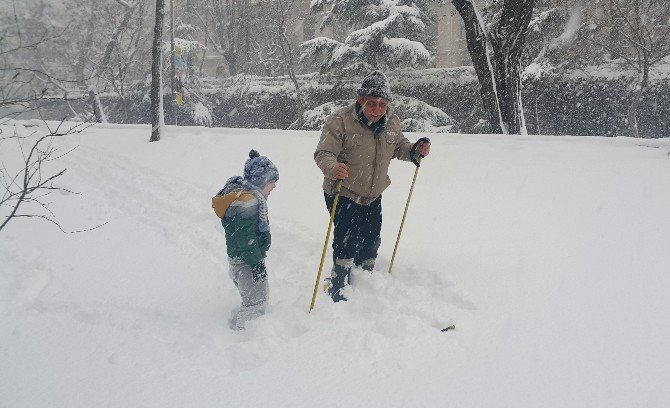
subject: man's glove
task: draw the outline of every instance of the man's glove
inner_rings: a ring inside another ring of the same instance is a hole
[[[412,147],[410,153],[410,157],[412,162],[419,168],[420,164],[418,160],[419,156],[424,157],[419,154],[418,153],[418,148],[425,143],[429,143],[430,139],[426,137],[421,137],[423,138],[418,139]]]
[[[261,261],[261,262],[253,266],[252,267],[252,278],[254,282],[260,282],[264,281],[267,277],[267,273],[266,268],[263,261]]]

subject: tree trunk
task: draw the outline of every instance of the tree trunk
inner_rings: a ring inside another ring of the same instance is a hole
[[[99,98],[97,98],[97,84],[93,81],[100,76],[102,71],[108,69],[108,64],[110,63],[114,49],[118,46],[118,39],[121,34],[126,31],[133,13],[137,7],[138,3],[134,3],[133,5],[126,5],[125,8],[126,8],[122,22],[114,31],[106,45],[104,54],[102,59],[88,81],[89,93],[91,88],[94,90],[95,98],[90,94],[90,100],[92,104],[97,120],[102,123],[106,122],[106,117],[102,106],[99,102]],[[114,80],[112,76],[112,81]]]
[[[528,28],[536,0],[506,0],[495,32],[487,33],[485,21],[481,21],[471,0],[451,0],[464,21],[466,41],[481,88],[480,92],[484,109],[488,117],[492,133],[526,134],[525,120],[521,100],[520,60]]]
[[[228,71],[230,76],[234,76],[238,74],[239,73],[237,61],[237,54],[234,52],[225,52],[223,55],[226,61],[227,67],[228,67]]]
[[[465,28],[467,48],[472,60],[474,68],[477,74],[484,111],[488,115],[488,119],[492,133],[502,133],[501,120],[493,78],[492,66],[487,56],[487,45],[486,34],[482,29],[472,3],[468,0],[452,0],[452,3],[461,16]]]
[[[98,123],[107,123],[107,119],[101,104],[97,90],[94,85],[89,88],[89,101],[93,109],[95,118]]]
[[[527,134],[521,100],[521,56],[531,18],[536,0],[511,0],[504,3],[502,14],[495,34],[491,36],[498,73],[496,77],[499,82],[498,91],[498,98],[503,121],[507,126],[509,132],[513,134]]]
[[[496,75],[498,103],[501,117],[505,127],[510,134],[526,134],[524,115],[521,104],[521,97],[520,60],[521,54],[520,49],[518,53],[503,46],[493,46],[495,66],[497,70]]]
[[[87,62],[88,62],[90,53],[93,46],[94,33],[96,26],[96,21],[95,6],[92,0],[90,1],[90,13],[83,45],[80,50],[79,57],[76,66],[76,72],[77,78],[84,82],[86,77],[85,72]]]
[[[647,88],[649,80],[649,72],[650,68],[646,61],[643,61],[642,72],[642,77],[639,84],[637,85],[631,105],[628,112],[628,119],[632,137],[637,138],[641,137],[639,130],[638,115],[639,107],[641,104],[643,92]]]
[[[150,94],[151,104],[152,128],[150,141],[156,141],[160,140],[164,121],[162,89],[162,74],[161,70],[162,66],[161,51],[164,16],[164,4],[165,0],[156,0],[156,13],[152,53],[152,82]]]
[[[174,0],[170,0],[170,35],[171,47],[170,58],[171,80],[171,94],[172,98],[175,98],[176,92],[176,56],[175,33],[174,35],[175,24]]]

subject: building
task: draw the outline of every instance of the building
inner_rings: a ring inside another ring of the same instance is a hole
[[[435,67],[444,68],[451,68],[461,66],[468,66],[472,64],[467,48],[464,25],[462,19],[454,7],[450,4],[439,7],[435,10],[437,17],[437,50],[434,61]]]

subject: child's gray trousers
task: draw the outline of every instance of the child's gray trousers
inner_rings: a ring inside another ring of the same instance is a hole
[[[259,273],[258,268],[252,269],[252,267],[244,263],[237,262],[229,259],[229,274],[236,286],[241,296],[242,300],[240,308],[233,313],[230,323],[231,329],[238,330],[244,329],[246,322],[264,314],[266,309],[269,296],[269,289],[268,280],[265,272],[264,265],[262,265],[262,273]]]

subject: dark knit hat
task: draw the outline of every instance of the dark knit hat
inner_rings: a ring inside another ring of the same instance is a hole
[[[391,100],[391,94],[387,78],[381,71],[376,70],[364,78],[361,87],[357,91],[357,95],[362,96],[368,96],[377,97],[389,100]]]
[[[262,189],[268,182],[279,180],[278,169],[267,157],[261,155],[255,150],[250,150],[249,155],[250,159],[246,161],[244,168],[244,179]]]

